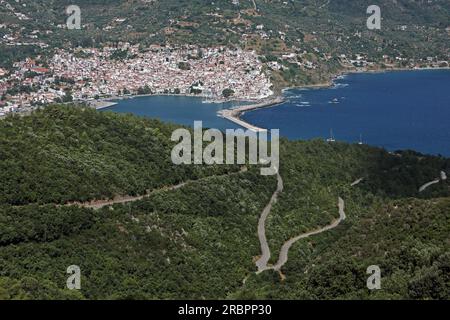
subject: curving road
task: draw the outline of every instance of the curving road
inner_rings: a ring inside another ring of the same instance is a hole
[[[339,197],[338,202],[339,211],[340,217],[327,226],[301,235],[291,239],[284,244],[281,249],[279,256],[278,262],[274,265],[272,269],[276,271],[280,271],[283,266],[287,263],[288,259],[288,255],[289,251],[293,244],[302,239],[310,237],[333,229],[337,227],[340,223],[346,219],[345,208],[345,203],[343,199]]]
[[[316,230],[305,233],[289,240],[284,243],[280,251],[278,262],[273,266],[268,265],[271,255],[269,246],[267,240],[265,226],[266,221],[274,203],[276,203],[279,195],[283,190],[283,181],[278,171],[277,176],[278,184],[277,188],[268,204],[264,209],[260,217],[258,224],[258,237],[260,242],[262,254],[256,262],[257,274],[261,273],[268,270],[280,271],[283,266],[287,263],[289,251],[293,244],[300,240],[331,230],[340,225],[340,223],[346,219],[345,208],[345,201],[340,196],[338,200],[339,218],[335,220],[329,225]],[[363,179],[359,179],[358,184]]]
[[[138,201],[146,198],[159,191],[165,190],[170,191],[178,189],[183,187],[189,182],[184,182],[177,185],[166,187],[159,189],[157,189],[140,196],[117,196],[113,199],[109,200],[100,200],[83,203],[74,203],[69,205],[75,205],[86,208],[90,208],[96,210],[98,210],[104,207],[109,206],[116,204],[123,204]]]
[[[423,192],[431,186],[435,184],[437,184],[441,182],[441,181],[445,181],[447,180],[447,176],[445,172],[441,170],[440,177],[432,181],[425,184],[419,188],[419,193]]]
[[[353,182],[350,186],[353,187],[359,184],[363,181],[364,181],[364,178],[361,178]]]
[[[98,200],[87,202],[82,203],[78,202],[68,204],[68,205],[94,209],[94,210],[98,210],[104,207],[109,206],[116,204],[123,204],[138,201],[146,198],[157,192],[162,191],[171,191],[179,189],[191,182],[201,181],[209,178],[216,177],[222,177],[229,176],[242,173],[247,171],[249,169],[244,165],[238,172],[234,172],[227,174],[216,176],[209,176],[201,179],[195,180],[191,180],[180,183],[176,185],[164,187],[159,189],[156,189],[146,193],[145,195],[137,196],[133,197],[128,195],[122,196],[117,196],[113,199],[107,200]]]
[[[264,209],[259,220],[258,225],[258,235],[261,247],[262,256],[256,261],[256,265],[258,269],[258,272],[262,272],[269,269],[267,264],[270,259],[271,254],[270,253],[270,249],[267,240],[265,228],[265,223],[274,203],[276,203],[278,196],[283,190],[283,181],[278,171],[277,174],[277,188],[272,196],[270,201],[268,205]]]

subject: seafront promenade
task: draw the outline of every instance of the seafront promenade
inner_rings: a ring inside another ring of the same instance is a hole
[[[241,106],[236,108],[230,109],[225,109],[218,112],[218,115],[247,129],[256,132],[266,132],[267,129],[258,127],[250,124],[240,119],[241,115],[246,112],[258,109],[265,108],[280,104],[285,100],[281,97],[276,97],[276,98],[265,100],[259,103],[250,105]]]

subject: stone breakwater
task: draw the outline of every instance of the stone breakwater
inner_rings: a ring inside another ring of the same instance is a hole
[[[284,102],[284,99],[281,97],[271,99],[262,101],[256,104],[242,106],[235,108],[222,110],[218,112],[218,115],[247,129],[256,132],[266,132],[267,129],[258,127],[250,124],[242,120],[240,117],[243,113],[254,110],[258,109],[265,108],[280,104]]]

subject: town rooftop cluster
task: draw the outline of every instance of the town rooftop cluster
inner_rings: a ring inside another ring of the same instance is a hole
[[[50,59],[47,67],[37,66],[35,60],[29,59],[15,64],[16,71],[0,81],[0,95],[5,94],[12,83],[38,88],[36,90],[21,92],[9,96],[0,107],[6,112],[38,104],[50,103],[56,101],[66,101],[69,94],[75,100],[84,101],[102,98],[136,94],[170,94],[197,95],[216,101],[222,101],[226,99],[249,100],[258,100],[272,96],[272,84],[263,70],[263,66],[255,52],[238,49],[233,50],[222,47],[203,49],[192,46],[178,48],[153,46],[144,50],[126,43],[117,48],[106,47],[102,49],[90,48],[79,48],[73,51],[60,50]]]

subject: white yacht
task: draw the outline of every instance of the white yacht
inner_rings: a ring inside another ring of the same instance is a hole
[[[336,141],[333,134],[333,130],[331,128],[330,133],[330,138],[327,139],[327,142],[334,142]]]

